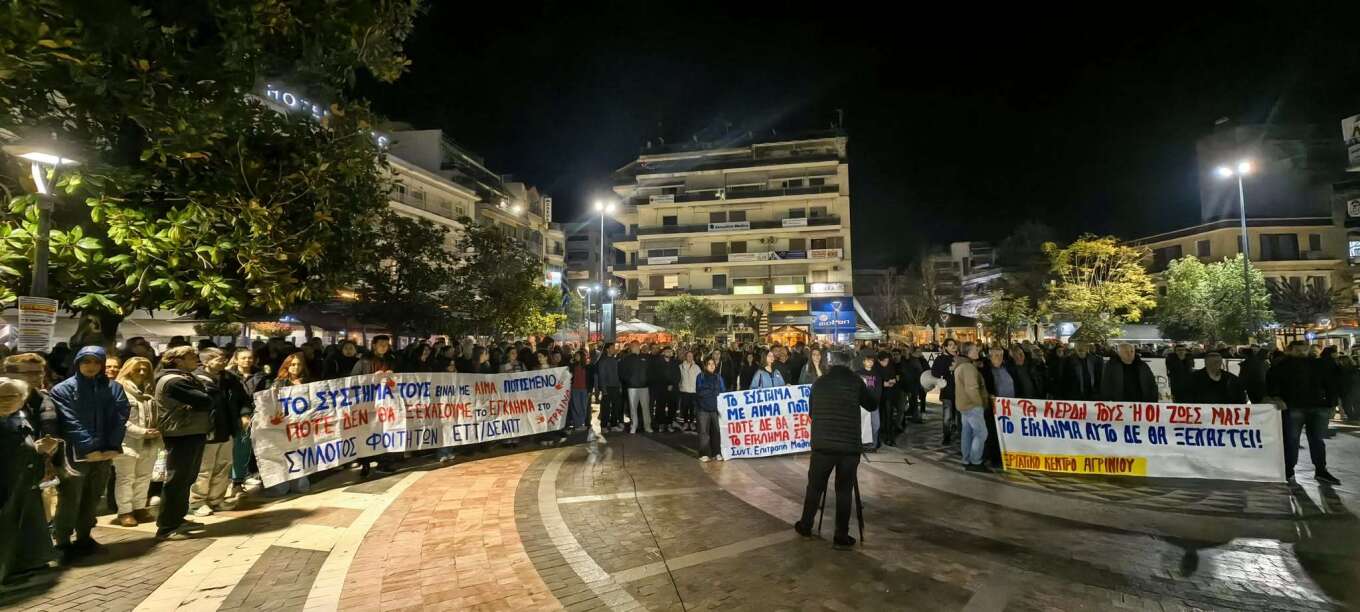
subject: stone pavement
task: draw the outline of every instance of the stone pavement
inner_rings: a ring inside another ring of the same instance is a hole
[[[154,544],[150,527],[97,529],[108,550],[74,567],[46,574],[38,584],[0,593],[0,608],[42,610],[710,610],[1211,610],[1336,610],[1360,607],[1360,523],[1350,509],[1360,504],[1360,436],[1344,430],[1328,441],[1333,470],[1346,484],[1341,487],[1318,486],[1301,465],[1299,487],[1019,474],[974,474],[959,470],[957,450],[939,443],[937,422],[928,422],[905,435],[903,447],[866,455],[859,471],[866,524],[862,545],[849,552],[831,550],[829,523],[819,538],[801,539],[790,528],[800,511],[807,466],[806,454],[706,464],[695,460],[692,434],[610,435],[608,444],[522,449],[461,458],[451,465],[423,465],[364,482],[351,470],[320,479],[313,492],[213,516],[203,539]]]

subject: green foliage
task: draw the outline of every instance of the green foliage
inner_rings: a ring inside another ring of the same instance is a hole
[[[374,122],[363,103],[343,102],[342,90],[361,68],[386,81],[397,77],[407,62],[400,48],[420,8],[415,1],[316,0],[235,2],[212,0],[141,5],[119,0],[77,3],[29,0],[0,9],[0,127],[15,134],[59,132],[61,140],[79,145],[81,165],[61,171],[54,222],[51,285],[55,297],[74,310],[119,318],[137,308],[163,308],[231,319],[250,312],[279,312],[298,302],[329,297],[368,256],[367,230],[374,215],[385,208],[389,188],[370,129]],[[28,277],[36,226],[35,197],[19,195],[0,218],[0,285],[21,291]],[[250,94],[262,81],[282,76],[308,86],[313,97],[336,100],[324,121],[278,112]],[[7,162],[0,171],[0,183],[11,193],[27,192],[24,166]]]
[[[1305,327],[1316,325],[1320,319],[1330,317],[1345,304],[1346,299],[1344,290],[1333,291],[1321,286],[1310,284],[1296,284],[1273,278],[1268,281],[1269,303],[1274,314],[1281,324],[1296,327]]]
[[[354,289],[359,297],[357,313],[362,320],[382,324],[395,335],[424,336],[440,332],[447,328],[452,315],[453,297],[449,292],[456,278],[455,256],[444,247],[449,228],[426,220],[411,218],[386,210],[379,214],[370,245],[372,255],[358,267]]]
[[[194,325],[195,334],[203,336],[214,337],[231,337],[238,336],[241,332],[242,328],[241,324],[218,321],[211,321]]]
[[[722,315],[708,300],[688,295],[682,295],[665,300],[656,308],[655,315],[657,324],[670,330],[680,337],[687,340],[710,337],[722,325]]]
[[[1077,336],[1082,340],[1102,343],[1120,330],[1121,324],[1140,321],[1144,311],[1154,306],[1154,284],[1141,263],[1145,249],[1123,245],[1113,236],[1099,237],[1085,235],[1064,248],[1050,242],[1044,245],[1044,251],[1049,257],[1054,278],[1048,297],[1050,311],[1072,316],[1081,326]]]
[[[474,333],[519,336],[552,334],[565,321],[566,315],[561,312],[560,289],[544,286],[542,262],[516,240],[493,225],[474,223],[464,217],[464,227],[454,251],[459,257],[456,275],[450,287],[455,316],[447,332],[451,335]]]
[[[283,338],[293,333],[294,329],[291,325],[279,322],[259,322],[250,324],[251,329],[256,333],[269,338]]]
[[[1210,342],[1245,342],[1251,337],[1257,337],[1273,319],[1265,279],[1258,269],[1250,266],[1252,307],[1249,313],[1243,295],[1242,257],[1238,256],[1206,265],[1193,257],[1185,257],[1171,262],[1166,273],[1166,294],[1159,299],[1155,318],[1163,333],[1172,340],[1200,340]]]
[[[1037,319],[1045,314],[1044,309],[1052,274],[1051,263],[1042,246],[1053,241],[1056,233],[1050,226],[1028,220],[1018,226],[1011,235],[1004,239],[997,247],[997,258],[1004,271],[999,282],[1000,289],[1010,296],[1024,299]]]
[[[1009,341],[1015,331],[1024,329],[1033,322],[1035,314],[1029,303],[1028,299],[1022,296],[1010,295],[1003,291],[998,291],[991,294],[986,304],[979,309],[979,317],[989,333],[993,338],[1003,341]]]

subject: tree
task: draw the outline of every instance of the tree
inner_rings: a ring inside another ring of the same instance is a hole
[[[905,283],[907,287],[907,296],[903,304],[902,314],[907,324],[932,327],[932,336],[938,336],[938,326],[942,324],[953,302],[950,294],[941,284],[938,273],[926,252],[922,251],[913,265],[909,269]]]
[[[997,249],[997,260],[1003,271],[998,286],[1006,295],[1024,299],[1033,314],[1032,324],[1037,325],[1044,312],[1049,285],[1053,277],[1050,260],[1043,250],[1044,244],[1054,241],[1056,233],[1050,226],[1033,221],[1027,221],[1020,224],[1011,235],[1001,241]]]
[[[447,328],[452,300],[448,292],[455,275],[455,258],[444,246],[449,229],[426,220],[407,217],[388,210],[379,213],[369,259],[359,267],[354,288],[359,298],[358,316],[363,320],[380,323],[394,334],[412,336],[426,336]]]
[[[710,301],[695,296],[683,295],[665,300],[656,308],[655,317],[658,324],[669,329],[685,340],[710,337],[722,325],[722,316]]]
[[[367,256],[369,220],[385,206],[390,186],[382,174],[383,158],[372,137],[373,120],[363,103],[344,100],[344,92],[361,69],[386,82],[397,78],[408,63],[400,47],[421,7],[416,0],[329,0],[145,3],[32,1],[9,3],[0,12],[0,120],[0,130],[15,135],[56,133],[81,149],[81,165],[62,171],[52,233],[51,288],[67,308],[84,314],[111,344],[120,320],[136,308],[161,308],[235,320],[252,313],[277,313],[298,302],[328,297]],[[36,196],[11,197],[8,213],[0,217],[0,285],[25,291],[36,231]],[[293,80],[315,98],[334,100],[319,122],[309,113],[282,114],[251,93],[262,82],[280,77]],[[21,165],[6,162],[0,170],[0,183],[11,195],[29,192]]]
[[[1296,284],[1285,279],[1273,278],[1267,282],[1270,306],[1276,318],[1281,324],[1295,328],[1316,325],[1321,318],[1331,317],[1335,311],[1345,303],[1344,290],[1332,291],[1318,284]]]
[[[544,286],[542,262],[515,239],[493,225],[478,223],[462,218],[463,228],[453,252],[458,256],[456,273],[450,286],[453,315],[445,332],[451,335],[461,335],[471,333],[520,336],[550,334],[558,329],[567,316],[562,311],[560,290]]]
[[[1141,263],[1146,249],[1119,244],[1117,238],[1085,235],[1066,247],[1060,247],[1051,242],[1044,245],[1044,252],[1049,256],[1055,280],[1048,297],[1051,311],[1072,316],[1081,326],[1077,335],[1082,340],[1101,343],[1118,333],[1121,325],[1141,320],[1144,311],[1154,306],[1154,284]]]
[[[885,325],[895,325],[907,322],[911,303],[912,278],[894,268],[890,268],[885,276],[876,279],[868,289],[871,297],[865,301],[865,306],[876,320]]]
[[[1265,279],[1259,270],[1250,266],[1252,307],[1248,313],[1243,294],[1242,257],[1238,256],[1205,265],[1193,257],[1185,257],[1171,262],[1166,273],[1166,294],[1159,299],[1155,319],[1164,334],[1174,340],[1204,340],[1210,342],[1244,342],[1259,335],[1273,319]]]
[[[1030,325],[1034,317],[1034,312],[1025,297],[1008,295],[1003,291],[997,291],[990,294],[988,300],[979,310],[979,317],[993,338],[1008,342],[1015,331],[1024,329]]]

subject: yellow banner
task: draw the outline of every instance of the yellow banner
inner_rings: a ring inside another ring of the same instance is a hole
[[[1147,462],[1146,457],[1127,457],[1080,455],[1059,455],[1013,452],[1007,452],[1002,454],[1005,469],[1030,470],[1076,474],[1088,474],[1130,476],[1146,476]]]

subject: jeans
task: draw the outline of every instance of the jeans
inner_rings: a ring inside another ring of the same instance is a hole
[[[649,390],[644,388],[627,388],[627,404],[631,419],[631,430],[635,433],[639,431],[641,423],[647,432],[651,430],[651,420]]]
[[[161,494],[162,501],[157,519],[158,532],[167,533],[176,529],[185,522],[184,518],[188,511],[190,490],[198,476],[206,441],[206,435],[196,435],[165,437],[164,442],[166,450],[166,478]]]
[[[958,416],[955,407],[953,398],[947,399],[941,398],[942,410],[942,417],[941,422],[945,441],[949,440],[954,429],[955,421]]]
[[[876,410],[870,413],[873,435],[873,448],[877,448],[881,446],[881,414],[882,410]]]
[[[54,536],[59,546],[70,543],[73,531],[78,541],[90,538],[90,531],[95,527],[98,503],[107,486],[112,466],[111,462],[106,460],[94,462],[78,462],[73,465],[81,476],[62,479],[58,487],[59,498],[57,510],[53,523]]]
[[[961,451],[965,465],[974,465],[983,463],[985,445],[988,435],[984,410],[979,407],[961,412],[962,427],[960,438]]]
[[[601,423],[602,427],[614,427],[622,424],[623,417],[623,407],[624,401],[622,387],[612,386],[602,388],[601,401]]]
[[[1326,434],[1332,411],[1332,407],[1315,406],[1311,407],[1288,408],[1287,413],[1285,447],[1286,475],[1292,477],[1298,460],[1300,435],[1306,430],[1309,452],[1315,471],[1322,471],[1326,469],[1326,455],[1324,438]]]
[[[570,406],[568,414],[567,425],[570,427],[581,427],[585,426],[589,416],[591,408],[589,400],[589,392],[585,389],[572,389]]]
[[[718,412],[700,411],[698,415],[698,455],[703,456],[717,456],[721,454]]]
[[[925,402],[924,393],[918,389],[913,389],[906,392],[907,406],[907,416],[909,420],[916,420],[921,418],[924,410]]]
[[[112,460],[115,476],[115,501],[118,514],[129,514],[137,510],[145,509],[147,505],[149,488],[160,445],[144,443],[137,456],[122,455]]]
[[[253,449],[250,436],[248,431],[244,431],[235,435],[233,439],[231,475],[231,480],[238,483],[243,482],[250,474],[250,465],[253,458]]]
[[[230,482],[230,472],[233,461],[233,443],[228,442],[206,444],[203,451],[198,476],[191,489],[191,505],[206,505],[216,509],[224,502]]]
[[[860,459],[860,454],[836,454],[813,451],[810,457],[807,486],[802,515],[800,522],[803,527],[811,529],[829,478],[833,470],[836,474],[835,493],[835,537],[840,539],[848,536],[850,513],[850,505],[857,476],[857,470]]]

